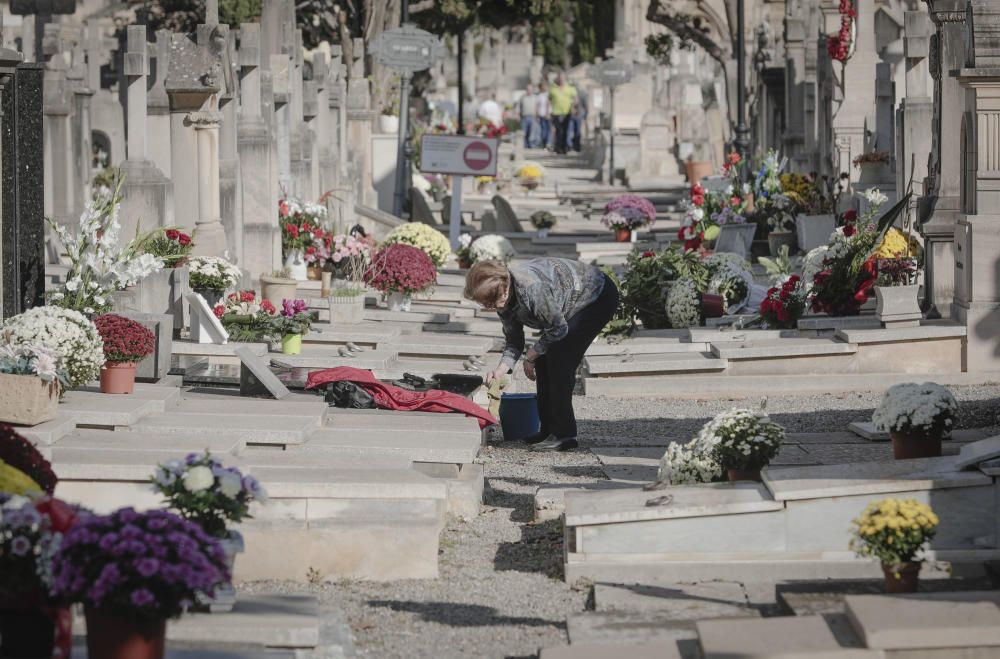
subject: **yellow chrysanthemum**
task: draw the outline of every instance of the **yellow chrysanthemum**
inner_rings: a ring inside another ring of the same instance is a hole
[[[901,257],[915,257],[919,259],[923,250],[915,239],[908,238],[906,234],[897,228],[893,227],[886,234],[882,242],[877,249],[875,253],[876,258],[885,259]]]
[[[521,178],[542,178],[543,174],[541,167],[533,164],[521,166],[516,173],[517,176]]]
[[[22,471],[0,461],[0,492],[16,495],[25,495],[31,493],[40,493],[44,490],[34,480]]]

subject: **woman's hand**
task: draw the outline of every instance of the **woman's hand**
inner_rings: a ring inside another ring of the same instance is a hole
[[[531,381],[535,381],[536,379],[535,365],[533,361],[524,360],[523,364],[524,372],[526,377]]]
[[[506,365],[501,364],[496,368],[486,374],[485,381],[488,388],[492,384],[494,380],[502,380],[506,378],[509,370]]]

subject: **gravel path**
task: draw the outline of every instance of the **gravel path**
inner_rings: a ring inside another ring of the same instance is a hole
[[[359,657],[423,659],[535,657],[539,648],[567,643],[565,621],[568,615],[586,610],[591,591],[586,584],[566,585],[562,580],[562,547],[561,522],[532,523],[533,493],[540,484],[579,484],[605,478],[596,458],[587,450],[552,455],[528,453],[520,442],[487,447],[482,456],[487,479],[484,512],[473,521],[450,520],[441,538],[440,579],[378,583],[346,581],[320,585],[263,582],[246,586],[246,590],[308,592],[319,596],[324,605],[339,611],[350,624]],[[582,446],[655,446],[692,436],[707,419],[727,408],[759,405],[760,398],[704,401],[669,399],[615,399],[599,397],[576,397]],[[875,394],[854,394],[771,398],[766,405],[772,417],[792,432],[841,431],[849,422],[869,418],[879,398]],[[1000,434],[1000,385],[953,388],[962,405],[958,428],[990,428]]]

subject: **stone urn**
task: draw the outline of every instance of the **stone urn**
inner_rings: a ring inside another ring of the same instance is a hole
[[[28,426],[33,426],[55,419],[60,396],[58,384],[51,384],[34,375],[0,374],[0,422]]]
[[[340,294],[335,290],[328,296],[330,313],[330,322],[332,325],[339,324],[357,324],[362,322],[364,318],[365,300],[365,295],[363,291],[352,295]]]
[[[280,308],[284,299],[295,299],[297,291],[297,280],[284,277],[269,275],[262,275],[260,279],[261,283],[261,298],[270,301],[276,308]]]
[[[378,123],[380,132],[384,134],[395,134],[399,132],[400,123],[400,119],[398,115],[394,115],[380,114]]]
[[[236,601],[236,591],[231,579],[217,588],[213,597],[209,597],[199,594],[197,603],[199,609],[213,613],[226,613],[231,611]],[[237,555],[245,551],[245,546],[242,534],[238,531],[230,530],[224,538],[219,538],[219,543],[223,550],[230,575],[232,575]]]
[[[886,328],[895,327],[907,327],[918,326],[922,317],[918,298],[919,288],[918,284],[898,286],[874,286],[876,301],[876,316]]]
[[[393,292],[388,295],[387,300],[388,309],[395,312],[402,311],[409,311],[411,304],[411,296],[405,293],[399,292]]]

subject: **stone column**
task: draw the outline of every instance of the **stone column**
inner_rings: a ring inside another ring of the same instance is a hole
[[[962,122],[964,94],[958,80],[948,73],[964,66],[968,41],[966,33],[966,0],[930,0],[928,4],[931,19],[936,27],[936,32],[931,38],[929,52],[930,73],[934,80],[934,109],[931,152],[927,177],[924,182],[923,194],[918,203],[918,218],[926,250],[925,307],[929,318],[949,315],[950,302],[955,294],[954,270],[955,266],[954,242],[956,217],[961,210],[960,137],[957,128]]]
[[[785,29],[785,98],[786,126],[783,142],[785,155],[789,158],[791,169],[798,172],[808,172],[812,170],[810,159],[805,151],[805,97],[806,21],[807,17],[803,13],[802,2],[786,2]]]
[[[849,173],[852,184],[858,181],[859,169],[852,166],[852,159],[868,150],[871,145],[866,143],[866,127],[873,127],[875,115],[875,87],[877,55],[875,49],[874,2],[862,0],[856,4],[858,15],[856,22],[856,46],[853,54],[846,63],[832,62],[834,76],[833,87],[834,110],[832,124],[836,154],[834,163],[837,174],[845,172]]]
[[[228,254],[235,263],[243,266],[243,234],[242,201],[240,191],[241,184],[239,172],[240,164],[237,151],[238,131],[237,121],[238,89],[238,78],[232,69],[236,64],[235,33],[230,33],[227,25],[217,28],[225,35],[226,48],[223,60],[225,70],[231,73],[225,77],[227,90],[218,97],[222,116],[219,133],[220,210],[222,223],[226,233]]]
[[[122,211],[120,215],[123,239],[134,236],[140,222],[143,232],[167,224],[167,201],[170,182],[149,158],[147,135],[147,81],[149,66],[145,26],[128,26],[127,31],[127,50],[124,56],[124,74],[127,85],[127,158],[123,167],[125,182],[122,189]]]
[[[311,176],[309,158],[311,154],[310,134],[311,130],[306,124],[304,113],[304,101],[303,59],[301,44],[301,30],[295,30],[293,40],[294,48],[290,59],[291,65],[289,71],[289,147],[292,194],[305,201],[314,201],[316,195],[311,188]]]
[[[377,117],[377,112],[371,109],[371,99],[370,82],[363,75],[364,43],[359,39],[355,39],[353,49],[354,60],[353,65],[354,70],[348,84],[347,97],[347,132],[345,144],[349,144],[348,157],[349,181],[358,190],[357,197],[360,203],[374,208],[377,204],[377,194],[373,187],[372,170],[372,143],[373,123]]]
[[[219,131],[222,114],[218,111],[211,108],[189,114],[187,118],[187,124],[195,129],[199,178],[198,185],[198,219],[196,225],[197,238],[195,252],[204,255],[221,255],[227,248],[224,228],[221,221],[219,173]]]
[[[171,30],[158,30],[156,35],[153,84],[148,93],[147,102],[147,146],[149,158],[165,177],[171,177],[172,170],[170,128],[170,103],[164,84],[169,71]]]
[[[291,166],[291,133],[290,80],[291,68],[289,56],[284,54],[271,54],[270,59],[271,89],[273,93],[274,125],[275,146],[277,151],[275,160],[278,186],[283,193],[293,194],[293,188]]]
[[[71,106],[66,78],[65,64],[61,57],[56,57],[46,66],[44,74],[43,126],[44,160],[44,209],[45,215],[62,224],[69,225],[74,223],[76,219],[72,215],[71,193],[73,172],[72,150],[70,143],[70,124]]]
[[[920,11],[906,12],[904,18],[905,94],[898,111],[901,126],[897,133],[901,137],[897,146],[897,189],[902,194],[912,189],[915,194],[907,211],[908,223],[916,219],[917,201],[927,174],[927,164],[931,149],[931,140],[933,113],[933,100],[931,96],[931,81],[928,58],[932,28],[932,24],[927,13]]]
[[[277,203],[274,197],[274,182],[271,176],[271,136],[262,112],[260,24],[242,24],[240,28],[239,66],[240,84],[240,108],[238,121],[237,148],[239,158],[243,217],[243,267],[249,271],[252,279],[258,281],[261,274],[267,274],[279,267],[281,260],[280,233],[276,224]]]

